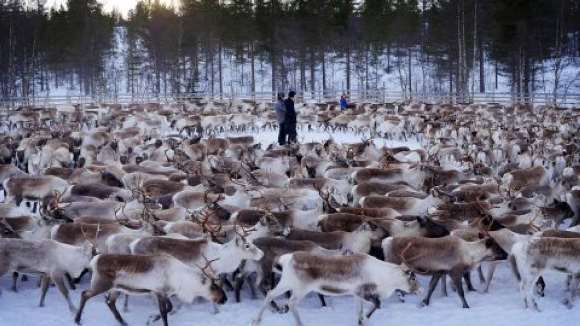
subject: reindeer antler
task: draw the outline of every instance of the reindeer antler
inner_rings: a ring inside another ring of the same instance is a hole
[[[211,267],[211,263],[212,263],[219,260],[219,258],[213,259],[214,260],[210,260],[204,255],[206,254],[202,254],[202,256],[205,261],[206,262],[204,266],[202,267],[195,265],[199,268],[203,275],[212,280],[216,279],[217,274],[213,268]]]
[[[404,265],[411,269],[409,262],[411,260],[415,260],[425,255],[419,254],[409,259],[406,257],[405,257],[407,252],[414,244],[414,242],[410,241],[407,245],[401,252],[399,255],[399,257]]]
[[[93,240],[90,239],[87,235],[84,229],[84,224],[80,224],[80,230],[85,240],[92,246],[94,251],[97,252],[98,248],[98,247],[95,241],[98,237],[101,229],[101,224],[97,224],[97,229],[95,233],[95,239]]]

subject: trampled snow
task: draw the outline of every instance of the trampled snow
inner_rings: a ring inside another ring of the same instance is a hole
[[[580,306],[569,310],[560,301],[564,296],[565,277],[561,274],[551,273],[546,276],[546,296],[538,301],[542,312],[537,312],[525,309],[515,280],[507,266],[500,266],[488,294],[469,292],[465,295],[472,309],[463,309],[457,295],[448,287],[449,297],[442,297],[439,288],[435,291],[429,307],[418,308],[419,297],[409,295],[403,304],[395,297],[383,300],[382,307],[370,319],[369,325],[412,325],[511,326],[551,326],[572,324],[580,319]],[[10,277],[6,276],[0,280],[0,285],[4,291],[0,298],[0,325],[19,326],[57,326],[74,325],[73,318],[63,298],[55,287],[50,287],[45,308],[38,308],[40,293],[35,277],[20,284],[19,293],[14,293],[9,290],[11,282]],[[241,303],[233,302],[232,293],[228,293],[228,302],[220,308],[220,313],[216,315],[211,314],[212,309],[210,304],[205,302],[197,302],[192,305],[186,305],[175,314],[169,316],[169,324],[173,326],[197,325],[210,326],[247,326],[255,316],[264,299],[251,300],[247,289],[243,294]],[[329,325],[336,326],[357,325],[357,320],[354,300],[349,297],[338,297],[326,299],[330,306],[322,309],[316,296],[310,295],[300,304],[298,309],[305,325]],[[117,304],[123,316],[130,325],[144,325],[152,314],[157,313],[157,304],[152,297],[130,297],[129,313],[122,312],[122,299]],[[92,326],[117,325],[101,295],[89,301],[83,315],[83,325]],[[287,326],[295,324],[291,314],[277,314],[267,311],[261,325]],[[71,291],[73,302],[78,305],[81,290]],[[423,277],[419,279],[423,287],[427,285],[428,279]],[[81,284],[82,290],[88,286],[88,279]],[[474,272],[474,286],[479,287]],[[282,302],[286,299],[281,297],[278,301]]]

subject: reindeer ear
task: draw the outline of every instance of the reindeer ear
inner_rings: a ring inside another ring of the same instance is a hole
[[[487,248],[491,248],[493,246],[494,242],[495,241],[491,238],[487,238],[485,241],[485,247]]]
[[[481,239],[482,239],[486,238],[484,233],[480,232],[478,234],[478,238]]]
[[[369,223],[368,222],[364,222],[359,226],[359,230],[362,231],[369,231],[373,229],[371,228]]]
[[[92,244],[86,243],[82,245],[82,249],[83,253],[86,257],[92,257],[98,254],[97,250],[96,249]]]
[[[268,225],[267,220],[267,219],[266,215],[262,216],[261,216],[258,222],[259,224],[263,226],[267,226]]]

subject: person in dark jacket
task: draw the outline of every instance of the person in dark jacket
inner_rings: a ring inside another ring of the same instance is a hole
[[[296,130],[297,116],[295,109],[294,102],[294,98],[296,94],[294,91],[289,91],[288,98],[284,101],[286,110],[285,116],[285,120],[284,122],[286,127],[286,131],[288,135],[288,143],[297,143],[297,134]]]
[[[286,144],[287,132],[285,121],[286,109],[284,99],[284,93],[280,91],[277,95],[277,101],[275,105],[275,110],[277,118],[277,121],[279,125],[279,129],[278,142],[281,146]]]

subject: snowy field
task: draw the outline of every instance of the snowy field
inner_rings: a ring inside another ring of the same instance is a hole
[[[489,293],[468,292],[466,298],[472,309],[462,309],[459,298],[448,285],[449,297],[442,297],[439,288],[435,291],[429,307],[418,308],[419,296],[408,296],[406,302],[401,304],[396,297],[385,299],[381,308],[371,318],[369,325],[453,325],[520,326],[569,325],[580,319],[580,308],[568,309],[561,303],[564,293],[565,274],[551,273],[546,275],[546,297],[538,300],[542,312],[525,310],[519,294],[518,285],[505,264],[498,269]],[[0,297],[0,326],[53,326],[74,325],[73,318],[63,298],[55,287],[50,288],[44,309],[38,307],[40,293],[35,276],[20,284],[19,293],[10,292],[11,277],[5,276],[0,279],[0,288],[4,291]],[[169,317],[169,324],[173,326],[199,325],[208,326],[234,326],[249,325],[263,302],[263,298],[251,299],[248,290],[244,289],[242,303],[233,303],[233,293],[228,293],[228,301],[217,315],[210,314],[211,306],[208,302],[197,302],[192,305],[186,305],[177,313]],[[326,299],[330,306],[322,309],[316,296],[311,295],[298,306],[305,325],[329,325],[336,326],[357,325],[354,300],[348,297]],[[158,313],[157,301],[148,297],[131,297],[129,313],[121,310],[122,300],[117,301],[120,310],[129,325],[145,325],[151,314]],[[118,325],[104,302],[104,297],[100,296],[89,301],[83,315],[83,325],[90,326]],[[267,311],[261,325],[295,325],[291,314],[277,314]],[[420,147],[419,140],[397,141],[377,139],[376,145]],[[329,139],[330,134],[322,132],[304,133],[299,133],[300,142]],[[331,136],[338,142],[356,142],[369,135],[355,135],[347,133],[336,133]],[[266,145],[276,142],[277,133],[272,130],[254,135],[258,141]],[[78,306],[81,291],[90,286],[87,276],[78,290],[70,292],[73,302]],[[428,280],[424,277],[420,277],[424,296]],[[474,272],[473,278],[475,287],[481,287]]]

